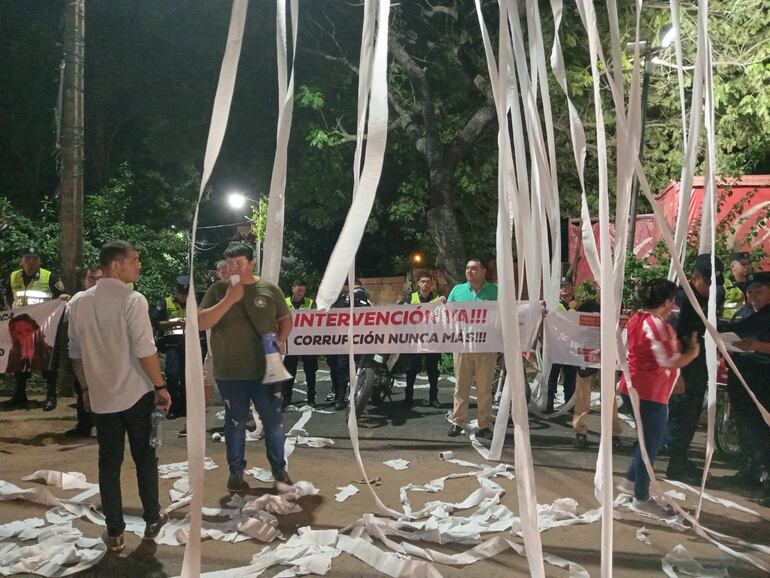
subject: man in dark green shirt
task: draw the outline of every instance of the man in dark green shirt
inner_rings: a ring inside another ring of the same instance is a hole
[[[198,314],[199,330],[211,329],[211,347],[213,354],[214,375],[225,406],[225,441],[230,474],[226,488],[233,493],[247,491],[248,485],[243,478],[245,467],[245,434],[250,405],[252,401],[264,425],[267,455],[277,487],[281,484],[291,484],[286,468],[284,449],[284,435],[281,411],[281,383],[262,384],[266,369],[263,339],[271,337],[267,334],[276,334],[275,339],[283,350],[292,326],[292,320],[282,293],[278,287],[254,275],[253,249],[241,241],[230,245],[224,254],[228,264],[230,279],[214,283],[205,294]]]

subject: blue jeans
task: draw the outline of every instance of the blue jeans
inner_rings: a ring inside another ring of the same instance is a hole
[[[644,433],[644,440],[650,463],[654,466],[654,460],[665,443],[668,421],[668,405],[646,400],[640,400],[640,417]],[[634,492],[636,498],[641,501],[649,500],[649,477],[642,459],[640,446],[637,440],[634,446],[633,458],[625,477],[628,481],[633,481],[635,485]],[[628,396],[622,395],[624,402],[630,405],[631,401]]]
[[[224,429],[227,458],[230,473],[241,473],[246,469],[245,448],[246,423],[250,413],[250,402],[253,402],[264,427],[266,453],[274,475],[286,469],[284,449],[285,436],[283,430],[282,415],[280,410],[282,399],[281,383],[267,384],[249,380],[217,380],[217,384],[223,400],[225,409],[225,424]]]

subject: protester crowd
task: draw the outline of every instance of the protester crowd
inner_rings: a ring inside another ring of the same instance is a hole
[[[7,308],[15,310],[54,299],[67,300],[66,319],[68,350],[76,380],[77,424],[66,436],[90,436],[95,425],[99,449],[99,482],[107,528],[104,540],[113,551],[122,550],[124,528],[119,477],[127,437],[135,465],[148,540],[156,537],[167,518],[161,514],[158,499],[157,459],[150,441],[153,412],[160,410],[170,418],[186,416],[184,327],[190,283],[185,274],[177,277],[169,295],[151,310],[144,296],[132,288],[142,277],[139,251],[126,241],[112,241],[102,247],[99,265],[85,268],[80,276],[81,290],[71,297],[57,275],[43,268],[34,247],[23,254],[20,269],[11,273],[5,298]],[[320,359],[315,355],[287,355],[282,361],[291,379],[267,382],[267,353],[277,346],[282,352],[292,327],[291,311],[316,307],[303,280],[295,280],[288,295],[255,274],[254,250],[246,243],[232,243],[217,266],[217,279],[202,296],[197,319],[207,383],[215,382],[225,406],[224,434],[229,472],[227,490],[236,494],[249,489],[244,479],[246,434],[252,403],[262,422],[268,461],[278,490],[292,484],[286,469],[282,410],[293,404],[294,380],[301,362],[310,406],[319,402],[315,384]],[[664,279],[652,279],[638,287],[641,309],[631,315],[627,325],[627,355],[618,374],[623,410],[635,414],[650,463],[665,451],[670,456],[666,477],[698,485],[704,473],[691,458],[689,450],[702,413],[709,379],[704,344],[706,326],[684,289]],[[729,483],[764,489],[759,502],[770,507],[770,430],[749,391],[765,409],[770,409],[770,272],[752,272],[748,253],[732,253],[727,277],[719,258],[699,254],[690,273],[689,286],[702,310],[707,312],[710,293],[715,291],[720,331],[734,333],[730,356],[748,385],[748,392],[733,371],[728,372],[727,388],[743,453],[740,467]],[[2,404],[7,410],[27,408],[27,382],[32,372],[41,371],[48,387],[43,412],[56,408],[58,356],[55,344],[46,342],[35,319],[21,312],[8,323],[12,343],[6,371],[14,374],[15,393]],[[492,438],[494,374],[498,368],[498,353],[453,353],[455,380],[449,437],[468,434],[471,387],[475,386],[478,426],[472,433],[481,438]],[[548,377],[544,414],[554,414],[560,377],[566,410],[572,404],[576,449],[589,446],[586,418],[591,408],[591,393],[599,378],[595,368],[553,364]],[[415,287],[399,301],[403,304],[497,301],[498,292],[484,261],[475,257],[466,263],[466,282],[455,285],[446,297],[439,294],[434,277],[426,272],[415,275]],[[441,408],[438,383],[441,353],[412,353],[401,358],[406,384],[403,405],[413,407],[416,377],[424,368],[429,382],[428,407]],[[649,479],[639,443],[635,443],[630,467],[620,486],[634,495],[635,508],[664,517],[670,513],[649,494]],[[350,372],[348,355],[325,355],[333,386],[324,399],[340,411],[347,406]],[[571,277],[561,279],[559,311],[601,312],[601,294],[578,302]],[[370,307],[373,302],[358,279],[351,294],[343,290],[333,307]],[[618,408],[613,404],[613,447],[623,448]]]

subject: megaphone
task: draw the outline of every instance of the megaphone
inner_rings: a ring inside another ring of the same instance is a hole
[[[262,335],[266,366],[263,382],[267,384],[283,382],[292,378],[291,374],[287,371],[282,362],[282,357],[279,350],[277,336],[276,332],[269,332]]]

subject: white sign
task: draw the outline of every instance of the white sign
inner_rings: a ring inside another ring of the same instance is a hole
[[[543,335],[551,361],[557,364],[596,368],[600,367],[601,361],[601,350],[600,313],[589,313],[574,311],[548,312],[543,322]],[[628,317],[621,317],[619,323],[625,334],[625,327],[628,321]]]
[[[351,320],[350,309],[309,310],[305,309],[292,311],[294,325],[287,343],[287,353],[293,355],[320,354],[343,354],[349,351],[348,341],[352,337],[354,353],[423,353],[446,352],[502,352],[502,335],[497,301],[476,301],[476,302],[428,303],[417,305],[398,305],[355,308]],[[536,335],[541,317],[541,307],[538,302],[522,301],[518,305],[522,351],[529,351]]]
[[[0,312],[0,373],[10,373],[48,370],[51,363],[56,336],[60,320],[66,306],[64,302],[57,299],[40,304],[12,310]]]

